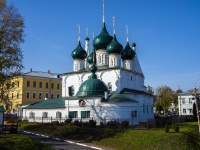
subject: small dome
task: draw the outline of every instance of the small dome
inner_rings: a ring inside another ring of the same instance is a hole
[[[80,42],[79,40],[77,47],[72,51],[71,55],[73,59],[85,59],[87,57],[87,53],[86,52],[82,47],[80,43]]]
[[[84,39],[89,41],[90,40],[89,37],[87,37]]]
[[[109,35],[106,29],[105,23],[104,22],[103,27],[101,33],[96,37],[95,37],[93,41],[93,45],[96,50],[102,49],[106,49],[106,48],[110,43],[112,40],[112,36]]]
[[[91,53],[87,58],[88,65],[89,64],[93,64],[93,50]]]
[[[136,47],[136,43],[132,43],[132,47]]]
[[[79,90],[76,95],[76,96],[80,97],[84,97],[99,96],[103,96],[105,91],[108,91],[108,89],[105,83],[102,81],[96,78],[98,77],[93,73],[92,74],[90,77],[91,78],[83,82],[79,88]]]
[[[109,54],[114,53],[121,54],[122,50],[123,52],[123,47],[117,40],[115,34],[111,42],[107,47],[107,51]]]
[[[127,43],[125,49],[123,50],[121,54],[121,58],[127,60],[132,60],[135,56],[135,52],[130,46],[128,42]]]

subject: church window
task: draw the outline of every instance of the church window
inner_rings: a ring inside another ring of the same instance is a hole
[[[101,64],[101,56],[99,54],[98,59],[98,63]]]
[[[112,85],[110,81],[108,84],[108,89],[109,95],[112,91]]]
[[[132,111],[132,117],[137,117],[137,110],[133,110],[135,111]]]
[[[111,61],[111,66],[114,66],[114,62],[112,58]]]
[[[29,118],[35,118],[35,113],[34,112],[30,112],[29,114]]]
[[[76,115],[78,115],[77,111],[69,111],[69,118],[77,118],[78,116]]]
[[[145,104],[143,104],[143,113],[145,113]]]
[[[62,117],[62,113],[57,111],[56,114],[56,118],[61,118]]]
[[[90,118],[90,111],[81,111],[81,118]]]
[[[69,92],[69,96],[73,96],[74,94],[74,86],[73,85],[69,87],[68,88]]]
[[[48,117],[48,113],[47,112],[43,112],[42,116],[43,118],[47,118]]]

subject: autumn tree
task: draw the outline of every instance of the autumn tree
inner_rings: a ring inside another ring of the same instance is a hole
[[[164,110],[164,113],[167,114],[168,110],[171,105],[172,101],[173,103],[177,100],[177,96],[173,90],[169,87],[165,85],[166,86],[160,86],[157,88],[156,89],[156,100],[154,104],[156,108],[156,110],[160,110],[160,109]]]
[[[14,85],[12,85],[11,81],[14,76],[19,75],[23,67],[22,61],[23,57],[22,52],[20,48],[20,44],[24,42],[24,22],[23,18],[16,8],[15,8],[13,4],[9,5],[7,5],[6,0],[0,0],[0,102],[6,104],[4,105],[9,106],[10,103],[7,95],[10,89]]]

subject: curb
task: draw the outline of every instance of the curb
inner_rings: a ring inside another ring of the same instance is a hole
[[[85,144],[80,143],[68,140],[63,140],[63,139],[51,136],[49,136],[41,134],[31,132],[22,130],[17,130],[23,132],[27,134],[30,134],[40,136],[51,139],[59,141],[63,141],[71,144],[75,144],[81,146],[91,148],[98,150],[107,150],[105,149],[99,148],[94,146],[90,146]]]

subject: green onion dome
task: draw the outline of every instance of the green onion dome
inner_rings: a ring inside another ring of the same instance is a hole
[[[91,73],[93,74],[89,77],[91,78],[83,82],[79,88],[79,90],[76,95],[76,96],[80,97],[84,97],[99,96],[103,96],[105,91],[108,91],[108,89],[105,83],[102,81],[98,79],[97,78],[96,74],[95,73]]]
[[[71,55],[73,59],[85,59],[87,57],[87,53],[86,52],[82,47],[80,42],[79,40],[77,47],[72,51]]]
[[[93,64],[93,50],[91,53],[87,58],[88,65],[89,64]]]
[[[135,52],[130,46],[128,41],[124,49],[121,54],[121,57],[124,61],[124,59],[127,60],[132,60],[135,56]]]
[[[107,47],[107,51],[109,54],[114,53],[121,54],[122,50],[123,52],[123,47],[117,40],[115,34],[111,42]]]
[[[132,43],[132,47],[136,47],[136,43]]]
[[[93,41],[93,45],[96,50],[102,49],[106,49],[106,48],[110,43],[112,40],[112,36],[109,35],[106,28],[105,23],[103,23],[103,27],[101,33],[96,37],[95,37]]]

